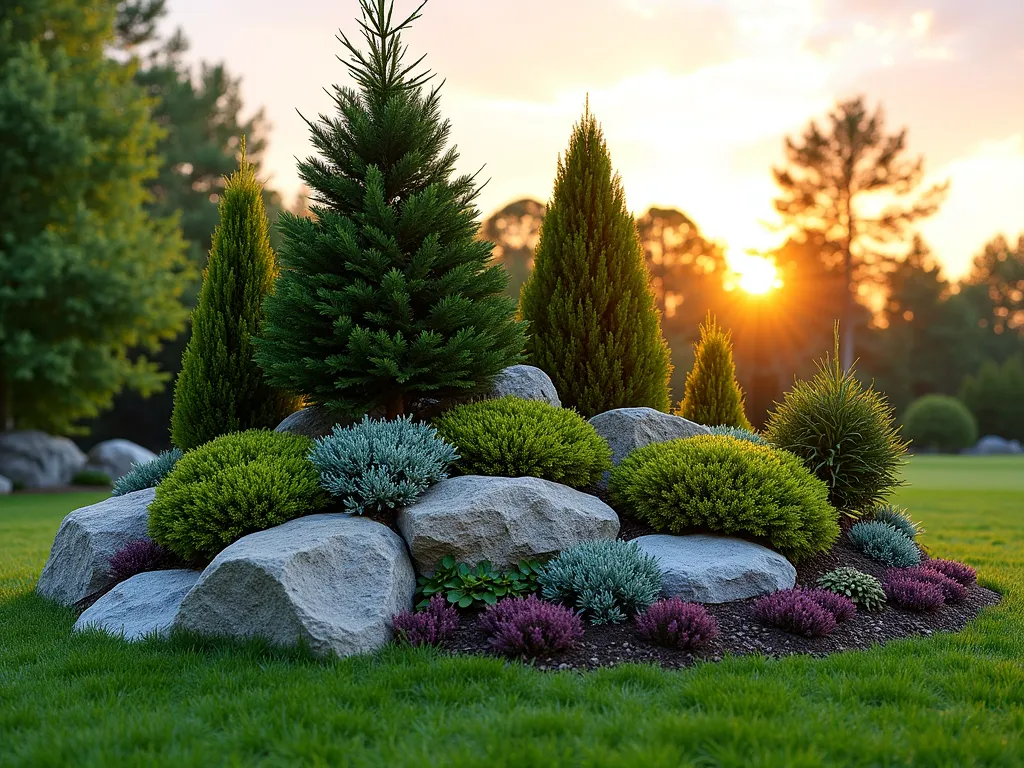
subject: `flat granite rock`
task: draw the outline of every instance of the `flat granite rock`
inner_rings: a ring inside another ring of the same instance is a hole
[[[164,637],[169,634],[175,617],[186,594],[194,587],[200,576],[200,571],[177,569],[144,572],[118,584],[100,598],[81,615],[75,624],[73,631],[80,632],[89,629],[98,629],[113,635],[121,636],[127,641],[136,641],[152,635]]]

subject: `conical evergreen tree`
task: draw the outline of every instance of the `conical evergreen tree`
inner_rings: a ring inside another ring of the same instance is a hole
[[[297,399],[275,389],[264,380],[263,372],[253,360],[253,337],[261,328],[264,298],[272,291],[276,270],[275,256],[270,244],[262,188],[246,155],[243,139],[240,169],[229,177],[219,204],[220,220],[214,235],[197,307],[192,316],[192,334],[183,356],[182,370],[176,382],[171,430],[173,444],[184,451],[195,448],[222,434],[256,428],[272,428],[297,407]]]
[[[531,362],[550,375],[564,405],[576,408],[586,418],[613,408],[645,406],[664,411],[670,407],[668,383],[671,367],[635,221],[627,209],[621,180],[614,171],[603,134],[588,106],[581,122],[576,125],[564,161],[560,156],[552,199],[543,220],[533,272],[521,291],[520,315],[531,323],[527,351]]]
[[[299,163],[300,176],[311,190],[313,218],[301,218],[286,212],[280,216],[282,273],[267,305],[268,319],[256,356],[271,382],[352,416],[382,405],[389,417],[403,414],[420,395],[441,398],[479,391],[502,369],[520,360],[525,341],[523,325],[514,321],[515,302],[501,296],[508,278],[500,266],[490,265],[492,243],[475,240],[479,214],[474,204],[478,189],[472,176],[452,178],[457,152],[446,148],[450,127],[439,115],[439,88],[422,89],[431,74],[410,74],[420,61],[405,67],[400,35],[419,15],[420,7],[401,23],[392,24],[392,3],[385,0],[360,0],[363,33],[370,52],[362,53],[343,34],[340,40],[352,56],[346,64],[359,89],[334,87],[337,116],[309,123],[313,143],[321,155]]]
[[[753,429],[744,412],[743,393],[735,377],[735,367],[733,362],[731,332],[719,327],[710,313],[700,328],[700,341],[694,345],[695,357],[693,366],[686,378],[684,396],[678,414],[691,421],[711,426],[726,426]]]

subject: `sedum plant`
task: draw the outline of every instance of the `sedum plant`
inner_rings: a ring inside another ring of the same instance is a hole
[[[357,514],[389,511],[412,504],[432,485],[447,477],[447,469],[458,457],[453,447],[439,437],[435,428],[404,417],[391,421],[376,420],[364,415],[362,422],[346,427],[336,425],[330,434],[316,440],[309,453],[309,459],[319,472],[321,486],[333,496],[341,500],[346,511]]]
[[[502,598],[509,596],[520,596],[536,592],[539,588],[539,575],[543,569],[539,562],[532,560],[522,560],[514,567],[506,569],[495,569],[489,561],[482,561],[472,566],[465,563],[457,563],[452,556],[446,556],[432,575],[418,577],[418,593],[422,596],[416,608],[422,609],[428,606],[433,597],[439,594],[460,608],[466,608],[492,605]]]
[[[657,600],[662,586],[661,571],[657,559],[641,550],[637,545],[619,540],[598,540],[577,545],[561,553],[546,565],[539,578],[543,598],[566,605],[579,612],[594,625],[620,623],[629,616],[644,610]]]
[[[904,508],[891,504],[884,504],[875,508],[872,515],[874,520],[889,525],[905,534],[909,539],[914,539],[923,532],[922,527],[910,517],[908,512]]]
[[[174,467],[183,455],[182,451],[176,447],[169,450],[163,451],[154,458],[146,462],[133,464],[130,471],[114,482],[112,495],[117,496],[157,486]]]
[[[851,567],[841,567],[824,574],[816,581],[818,587],[847,597],[856,605],[869,611],[878,611],[885,607],[886,599],[882,584],[877,578]]]
[[[718,326],[711,312],[700,326],[700,341],[694,345],[694,363],[685,381],[684,397],[679,406],[679,416],[702,425],[731,427],[750,431],[752,427],[744,412],[744,395],[736,379],[733,358],[731,332]]]
[[[864,554],[874,560],[890,567],[905,568],[919,564],[921,560],[921,552],[915,543],[903,532],[887,524],[876,521],[861,521],[852,526],[848,533],[851,542]]]

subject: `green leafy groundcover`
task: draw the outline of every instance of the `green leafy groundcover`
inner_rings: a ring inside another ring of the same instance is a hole
[[[496,658],[452,656],[442,652],[389,647],[377,655],[325,662],[267,648],[256,641],[240,644],[183,637],[128,645],[100,634],[71,635],[75,614],[30,594],[62,517],[71,509],[103,499],[104,493],[73,495],[19,494],[0,498],[0,764],[14,768],[37,766],[192,768],[308,765],[479,768],[561,765],[594,768],[757,768],[1013,766],[1024,764],[1024,566],[1024,462],[1018,457],[915,457],[896,502],[911,508],[927,529],[923,542],[933,553],[977,565],[983,585],[1001,590],[1005,598],[959,633],[909,639],[862,652],[771,659],[755,656],[732,657],[674,672],[632,664],[591,673],[549,672]]]
[[[630,453],[612,472],[609,487],[615,509],[650,523],[658,531],[677,535],[699,530],[766,540],[770,546],[795,561],[830,548],[839,536],[838,513],[829,505],[826,484],[814,477],[793,454],[723,435],[703,435],[647,445]]]

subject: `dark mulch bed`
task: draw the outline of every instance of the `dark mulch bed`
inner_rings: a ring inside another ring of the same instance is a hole
[[[761,624],[752,614],[753,599],[706,607],[719,623],[720,635],[712,644],[694,653],[668,649],[648,643],[638,635],[632,622],[614,626],[586,626],[584,638],[577,648],[550,658],[541,658],[533,662],[538,669],[591,669],[625,663],[655,663],[667,668],[686,667],[698,661],[719,661],[727,654],[741,655],[754,654],[777,657],[800,653],[821,656],[847,650],[864,649],[896,639],[959,631],[984,608],[998,603],[1001,598],[997,592],[976,585],[970,589],[968,600],[961,605],[946,605],[936,614],[920,614],[893,607],[871,613],[860,610],[852,620],[838,625],[832,634],[823,638],[804,638]],[[799,565],[797,581],[799,585],[812,586],[821,574],[840,566],[849,566],[881,578],[886,568],[867,558],[847,544],[844,537],[832,550]],[[453,653],[480,654],[489,652],[486,637],[476,626],[476,614],[465,614],[449,648]],[[652,532],[643,523],[622,518],[621,538],[630,539]]]

